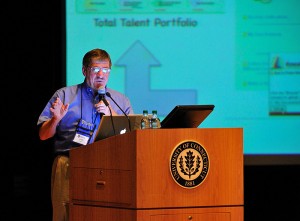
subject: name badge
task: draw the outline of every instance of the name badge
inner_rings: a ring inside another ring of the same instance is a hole
[[[74,142],[84,145],[88,144],[90,137],[88,136],[86,136],[82,134],[78,133],[76,133],[74,138],[73,141]]]
[[[76,132],[76,133],[73,139],[73,142],[75,142],[79,144],[84,145],[88,144],[90,139],[92,136],[95,129],[95,125],[92,123],[91,123],[84,121],[86,120],[80,119],[77,125]]]

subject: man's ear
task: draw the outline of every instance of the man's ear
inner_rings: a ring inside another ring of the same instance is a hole
[[[86,70],[84,66],[82,68],[82,72],[85,77],[86,77]]]

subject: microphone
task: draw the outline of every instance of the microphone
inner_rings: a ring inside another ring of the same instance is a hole
[[[98,89],[99,101],[100,102],[102,100],[106,106],[110,106],[109,105],[105,97],[106,92],[105,94],[105,88],[104,87],[100,87],[102,88]]]
[[[131,124],[130,120],[128,116],[124,111],[112,97],[110,93],[108,92],[106,92],[106,96],[108,96],[118,107],[126,117],[128,121],[129,129],[131,132]]]
[[[105,105],[109,108],[110,112],[111,112],[108,101],[106,100],[105,95],[105,87],[102,87],[98,89],[98,91],[99,101],[97,102],[103,101]],[[105,114],[104,113],[100,113],[100,118],[103,118],[101,117]]]

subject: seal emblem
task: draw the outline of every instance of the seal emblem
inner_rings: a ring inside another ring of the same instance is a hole
[[[182,143],[175,147],[171,155],[170,162],[170,170],[172,177],[177,184],[185,188],[194,188],[200,185],[205,179],[208,173],[209,169],[209,158],[207,153],[205,149],[198,143],[194,141],[186,141]]]

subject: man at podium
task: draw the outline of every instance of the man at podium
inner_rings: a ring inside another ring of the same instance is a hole
[[[76,85],[64,87],[56,91],[50,99],[41,113],[38,119],[37,125],[39,128],[39,136],[42,141],[53,137],[55,158],[52,166],[51,185],[51,194],[53,213],[52,221],[65,221],[69,220],[68,208],[69,202],[69,150],[72,148],[82,146],[93,142],[100,122],[103,115],[122,115],[124,111],[127,115],[134,113],[129,99],[123,94],[107,87],[107,83],[110,75],[112,63],[110,56],[105,50],[97,48],[87,52],[83,57],[82,66],[82,72],[84,76],[84,81]],[[106,97],[107,92],[111,95]]]

